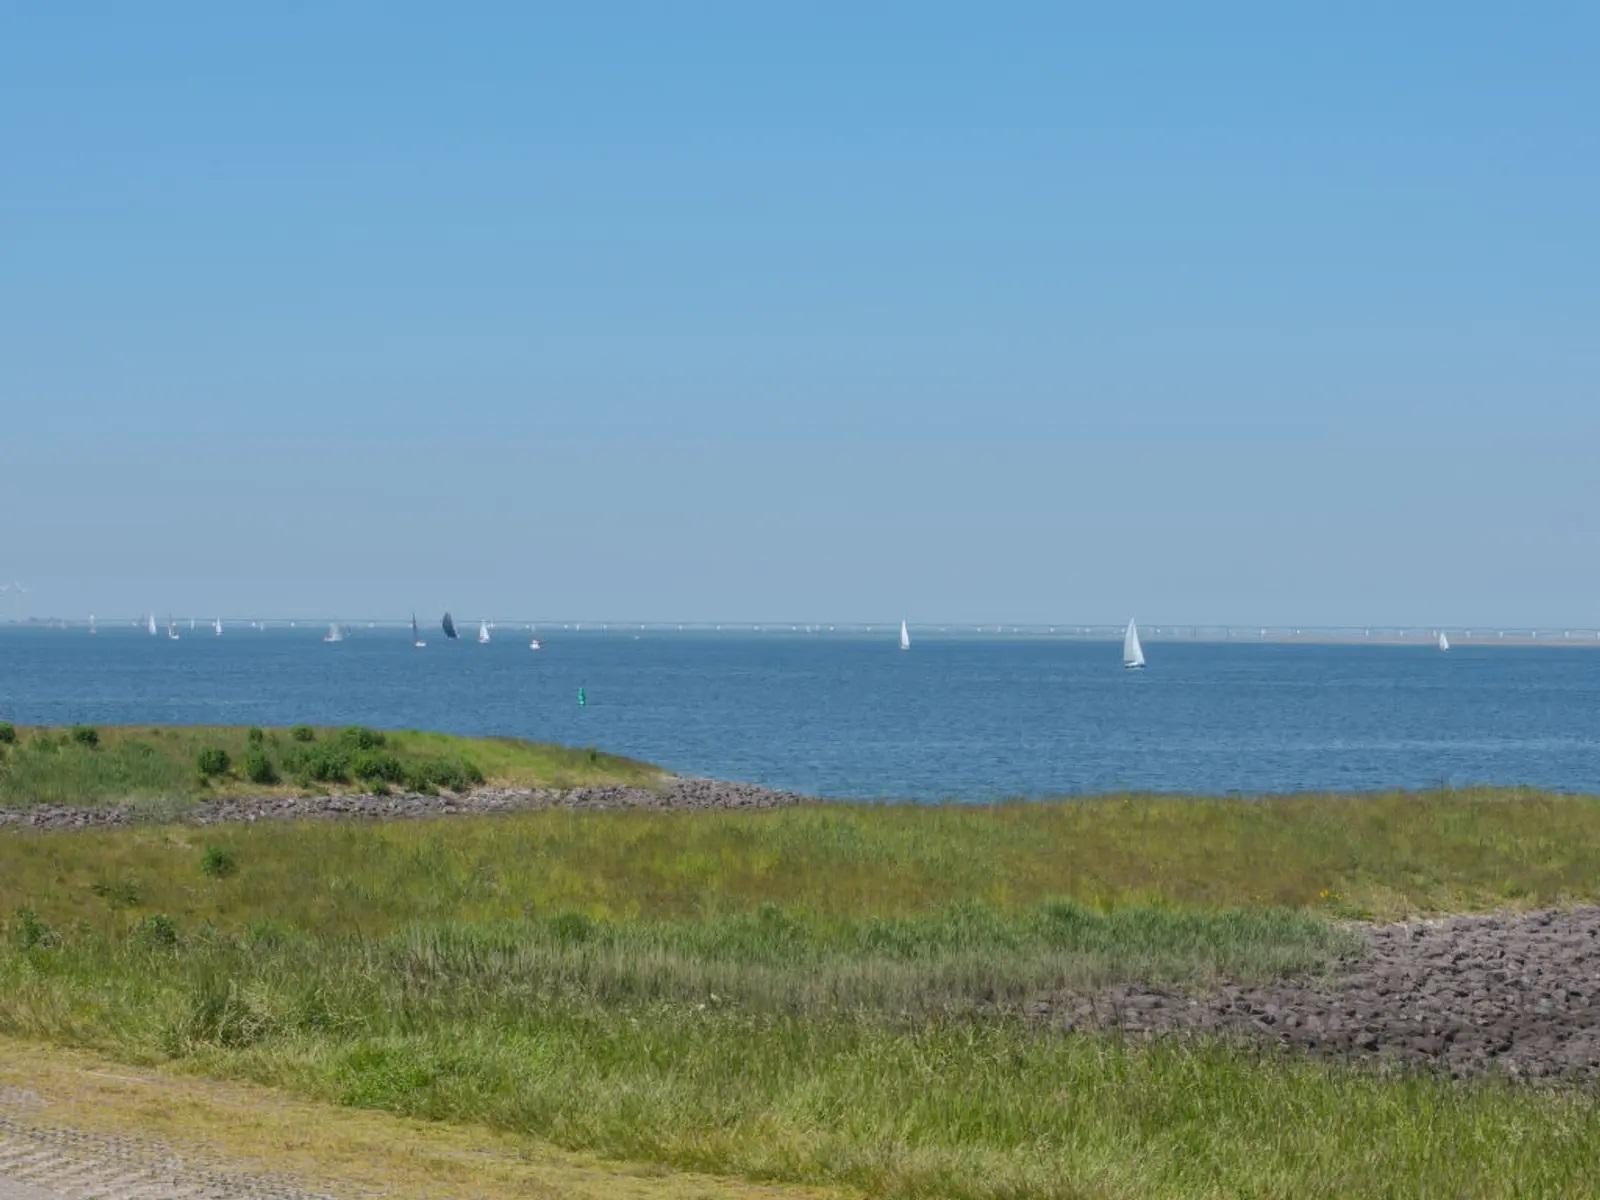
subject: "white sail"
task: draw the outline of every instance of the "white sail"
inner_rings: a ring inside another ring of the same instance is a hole
[[[147,620],[146,625],[149,636],[156,636],[158,632],[156,621],[152,613],[147,614]]]
[[[902,651],[909,650],[911,643],[907,623],[903,619],[900,625],[899,640],[899,646]]]
[[[478,644],[486,644],[490,642],[491,636],[487,622],[480,620],[480,626],[477,637]]]
[[[323,640],[328,643],[341,642],[344,638],[344,633],[341,626],[337,623],[330,623],[328,630]]]
[[[411,630],[413,645],[416,648],[425,648],[426,642],[420,638],[415,615],[413,614],[411,620]]]
[[[90,614],[89,619],[88,631],[92,635],[97,633],[96,620],[94,614]]]
[[[214,634],[217,636],[221,636],[223,631],[223,626],[220,617],[214,618],[213,626]]]
[[[1132,669],[1143,668],[1146,664],[1139,639],[1135,621],[1130,619],[1125,632],[1123,647],[1123,664],[1125,668]]]
[[[180,636],[175,627],[173,621],[169,618],[167,629],[167,635],[170,640],[178,640]]]
[[[1437,636],[1437,646],[1440,651],[1448,651],[1450,648],[1450,644],[1444,631],[1440,630]]]

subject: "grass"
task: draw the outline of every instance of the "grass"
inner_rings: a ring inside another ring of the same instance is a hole
[[[159,1142],[153,1157],[164,1166],[172,1160],[229,1174],[264,1173],[321,1194],[386,1197],[395,1200],[530,1200],[820,1200],[843,1193],[762,1185],[661,1169],[653,1164],[605,1162],[521,1137],[295,1099],[273,1089],[185,1077],[168,1071],[134,1068],[102,1057],[0,1038],[0,1095],[8,1087],[41,1098],[42,1107],[1,1105],[13,1141],[25,1145],[36,1131],[45,1144],[59,1145],[61,1131]]]
[[[1195,987],[1214,977],[1317,970],[1351,945],[1335,919],[1600,899],[1600,801],[1525,791],[1241,800],[1134,798],[981,808],[820,807],[753,813],[542,813],[369,825],[271,824],[201,829],[183,826],[0,836],[0,913],[10,914],[0,952],[0,1032],[290,1090],[313,1100],[474,1127],[660,1166],[905,1198],[1591,1195],[1600,1108],[1596,1095],[1380,1074],[1199,1042],[1134,1043],[1042,1031],[1016,1014],[1038,990],[1137,978]]]
[[[74,727],[69,730],[18,727],[13,743],[0,745],[0,807],[73,806],[125,803],[177,810],[201,800],[251,795],[304,793],[361,787],[455,788],[484,784],[509,787],[570,787],[594,785],[647,785],[661,780],[661,772],[645,764],[599,752],[504,738],[468,738],[429,732],[310,728],[251,730],[240,727]]]

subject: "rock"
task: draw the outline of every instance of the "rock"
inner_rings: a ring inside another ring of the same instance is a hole
[[[1600,998],[1596,987],[1600,906],[1520,915],[1510,914],[1364,928],[1367,952],[1331,977],[1250,984],[1231,982],[1177,1000],[1163,990],[1124,984],[1084,996],[1055,995],[1057,1010],[1071,1010],[1078,1028],[1137,1030],[1155,1035],[1222,1034],[1314,1054],[1378,1063],[1387,1059],[1427,1067],[1456,1078],[1488,1073],[1592,1087],[1600,1083]]]

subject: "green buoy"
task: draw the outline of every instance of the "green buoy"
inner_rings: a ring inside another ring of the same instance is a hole
[[[579,687],[577,693],[577,702],[579,707],[585,707],[587,703],[586,692],[583,687]]]

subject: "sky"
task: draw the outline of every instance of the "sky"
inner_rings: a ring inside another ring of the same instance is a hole
[[[143,612],[397,616],[440,609],[510,618],[827,620],[1543,624],[1600,624],[1600,10],[1592,5],[943,5],[0,4],[0,573],[23,615]]]

